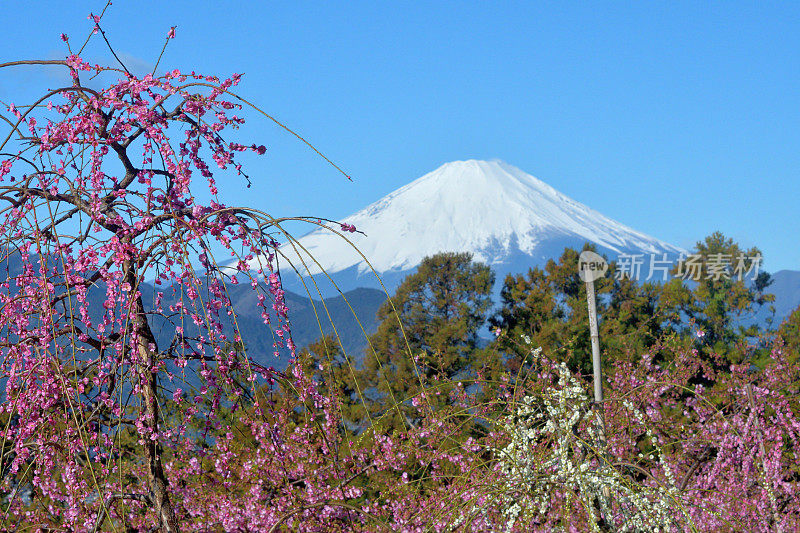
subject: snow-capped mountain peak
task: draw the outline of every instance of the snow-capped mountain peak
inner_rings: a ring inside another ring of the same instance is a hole
[[[427,256],[446,251],[471,252],[475,259],[493,266],[499,274],[522,271],[559,255],[566,246],[579,247],[588,241],[596,244],[601,252],[615,256],[621,253],[680,253],[680,249],[621,224],[562,194],[542,181],[503,161],[466,160],[447,163],[341,221],[355,226],[361,233],[346,234],[348,238],[369,261],[373,268],[381,275],[406,272],[414,268]],[[316,230],[299,239],[299,243],[321,264],[328,274],[355,276],[370,286],[371,270],[360,254],[344,239],[326,230]],[[301,270],[300,263],[289,244],[281,247],[281,252]],[[319,274],[319,267],[310,268],[310,274]],[[359,286],[355,281],[344,286]]]

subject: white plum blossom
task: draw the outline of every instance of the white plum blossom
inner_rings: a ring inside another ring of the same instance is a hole
[[[498,463],[500,489],[494,503],[499,505],[506,520],[506,531],[525,530],[527,525],[547,516],[552,509],[554,493],[563,493],[568,500],[576,497],[589,516],[588,529],[599,532],[601,519],[615,531],[627,532],[680,530],[677,518],[688,520],[682,513],[674,475],[666,463],[659,460],[666,483],[654,486],[637,483],[615,464],[614,459],[605,448],[594,412],[591,397],[584,385],[575,378],[565,364],[554,365],[558,376],[557,384],[545,388],[541,395],[524,397],[512,414],[503,420],[499,429],[510,439],[503,449],[494,450]],[[625,399],[622,404],[633,414],[634,419],[647,428],[644,415]],[[534,361],[542,361],[541,347],[530,351]],[[646,428],[652,442],[657,443],[656,437]],[[523,335],[524,342],[530,345],[530,339]]]

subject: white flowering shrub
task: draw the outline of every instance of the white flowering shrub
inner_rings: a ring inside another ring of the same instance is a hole
[[[534,365],[541,365],[549,369],[557,380],[552,380],[537,394],[524,396],[511,414],[502,420],[498,429],[508,440],[504,447],[494,450],[499,475],[498,490],[494,504],[499,505],[505,521],[506,531],[528,531],[539,525],[542,530],[566,529],[582,523],[592,531],[610,530],[624,532],[693,530],[683,510],[673,474],[665,461],[659,459],[661,474],[658,481],[646,471],[636,472],[636,467],[617,460],[606,450],[602,416],[596,409],[584,385],[572,375],[565,364],[556,364],[547,360],[538,348],[531,351]],[[645,419],[631,402],[622,401],[632,418],[646,428]],[[636,481],[633,472],[646,475],[645,481]],[[653,444],[658,442],[648,428],[644,429]]]

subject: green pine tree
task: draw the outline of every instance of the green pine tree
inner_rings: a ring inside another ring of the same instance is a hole
[[[754,360],[763,355],[749,347],[749,340],[758,337],[762,331],[755,323],[745,327],[741,322],[754,316],[761,307],[774,301],[775,297],[765,291],[773,281],[768,273],[760,271],[756,275],[756,269],[761,269],[761,252],[755,247],[745,250],[718,231],[696,244],[696,250],[672,270],[673,277],[663,288],[659,304],[659,310],[675,330],[687,335],[698,332],[702,335],[703,353],[713,351],[729,362],[740,363],[746,360]]]
[[[414,422],[416,410],[409,404],[425,390],[427,395],[427,404],[436,409],[447,404],[454,380],[471,378],[483,367],[490,366],[481,355],[488,356],[486,351],[477,350],[478,330],[484,326],[491,303],[490,296],[495,276],[488,266],[473,261],[470,253],[442,253],[423,259],[417,270],[403,281],[393,296],[379,308],[377,315],[380,322],[377,332],[370,337],[370,348],[365,359],[365,375],[376,396],[376,410],[395,428]]]

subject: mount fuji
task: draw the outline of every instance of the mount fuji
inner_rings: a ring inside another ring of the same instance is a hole
[[[542,181],[503,161],[466,160],[447,163],[341,221],[356,228],[360,233],[344,233],[350,242],[325,229],[316,230],[279,248],[283,266],[289,261],[307,277],[312,274],[324,296],[337,293],[321,270],[320,265],[342,291],[360,287],[381,288],[372,270],[378,273],[389,292],[427,256],[440,252],[471,252],[474,259],[491,265],[500,281],[509,273],[521,273],[534,266],[542,266],[549,258],[557,259],[566,247],[581,248],[586,241],[595,244],[599,251],[612,259],[623,253],[657,254],[675,258],[683,250],[626,226],[562,194]],[[291,269],[283,268],[285,285],[292,290],[302,287],[300,281],[284,274]]]

